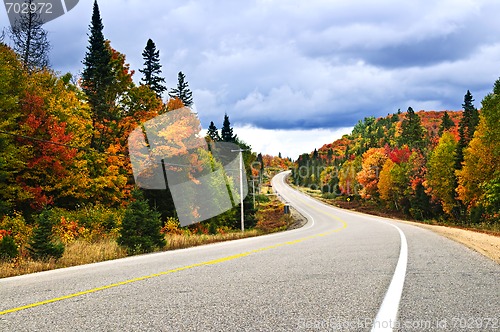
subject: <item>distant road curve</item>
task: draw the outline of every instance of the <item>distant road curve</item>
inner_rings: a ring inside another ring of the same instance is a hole
[[[180,250],[133,257],[112,261],[0,280],[0,331],[84,331],[91,330],[120,331],[127,330],[150,331],[365,331],[376,330],[413,331],[499,331],[500,266],[463,246],[424,229],[382,218],[354,213],[327,206],[289,187],[285,182],[286,172],[273,178],[273,186],[283,199],[308,218],[308,223],[300,229],[259,237]]]

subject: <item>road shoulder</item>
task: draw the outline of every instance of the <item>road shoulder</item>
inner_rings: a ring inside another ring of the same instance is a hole
[[[500,264],[500,237],[484,233],[474,231],[451,227],[436,225],[431,225],[408,221],[396,220],[400,222],[409,224],[430,230],[440,235],[460,243],[473,250],[493,260],[498,264]]]

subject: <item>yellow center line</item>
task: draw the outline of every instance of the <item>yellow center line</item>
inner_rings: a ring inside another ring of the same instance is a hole
[[[309,240],[325,236],[342,231],[347,227],[347,223],[340,218],[316,208],[302,201],[302,203],[319,212],[327,215],[341,222],[342,226],[338,228],[322,233],[302,238],[295,240],[277,244],[237,254],[216,259],[185,266],[157,273],[127,280],[75,293],[34,303],[2,311],[0,311],[0,316],[44,305],[69,299],[121,286],[178,272],[199,267],[213,265],[246,257],[253,254],[278,248],[283,246],[294,245]]]

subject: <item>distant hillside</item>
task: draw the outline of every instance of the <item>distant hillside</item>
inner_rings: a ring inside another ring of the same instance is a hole
[[[379,118],[369,117],[359,121],[354,128],[350,135],[345,135],[341,138],[331,143],[325,144],[316,151],[322,160],[329,161],[333,160],[333,157],[338,160],[345,158],[347,148],[349,155],[363,153],[371,147],[383,147],[387,144],[392,145],[396,142],[401,130],[401,124],[407,112],[401,112],[394,114]],[[462,116],[463,111],[427,111],[421,110],[415,113],[421,118],[422,125],[426,130],[430,142],[436,145],[439,138],[438,134],[440,125],[445,112],[449,115],[455,126],[450,131],[458,142],[459,137],[458,128],[459,122]],[[312,156],[316,152],[311,151],[308,155]]]
[[[358,122],[350,134],[311,152],[300,155],[292,172],[292,179],[296,185],[319,191],[325,199],[350,202],[349,206],[357,204],[369,209],[378,209],[406,215],[416,219],[447,219],[460,224],[469,223],[500,229],[500,141],[500,79],[495,85],[497,91],[483,99],[483,109],[480,113],[473,104],[474,99],[468,90],[464,98],[463,111],[414,111],[410,108],[404,113],[400,112],[380,118],[368,117]]]

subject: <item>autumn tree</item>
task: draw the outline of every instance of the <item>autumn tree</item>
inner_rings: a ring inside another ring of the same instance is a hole
[[[408,210],[404,212],[409,212],[409,208],[408,193],[410,186],[410,182],[408,174],[410,168],[409,159],[403,158],[395,158],[389,154],[389,158],[385,162],[380,173],[379,181],[377,186],[379,190],[379,194],[381,199],[386,202],[388,206],[397,210]]]
[[[119,52],[112,47],[109,41],[105,41],[106,48],[111,55],[111,59],[110,63],[111,67],[111,83],[108,88],[108,94],[110,102],[109,107],[110,114],[109,118],[103,120],[104,123],[112,122],[117,123],[127,112],[126,107],[129,97],[130,90],[135,87],[133,80],[134,71],[130,69],[130,65],[126,62],[126,58],[125,54]]]
[[[51,46],[48,40],[48,33],[42,26],[44,23],[40,15],[37,11],[27,10],[25,13],[21,12],[18,18],[15,22],[9,29],[10,38],[13,43],[15,51],[20,55],[24,68],[30,72],[38,68],[38,69],[46,67],[49,65],[49,53]],[[31,5],[37,4],[32,0],[27,0],[23,3],[26,3],[30,9]]]
[[[16,143],[16,137],[8,134],[18,132],[20,123],[23,116],[19,108],[19,101],[23,96],[26,85],[26,74],[23,69],[22,63],[18,59],[16,53],[6,45],[0,43],[0,111],[0,152],[0,214],[11,212],[15,206],[16,201],[27,196],[23,189],[16,180],[18,172],[26,167],[26,156],[28,152],[26,148]]]
[[[182,71],[178,73],[178,83],[176,88],[172,88],[169,93],[170,98],[179,98],[183,103],[186,107],[191,107],[193,104],[193,99],[191,90],[189,89],[189,85],[185,78],[185,76],[182,72]]]
[[[89,43],[83,62],[84,68],[82,75],[82,88],[86,95],[92,111],[92,120],[93,132],[90,147],[104,152],[104,147],[100,139],[104,134],[103,127],[98,128],[105,120],[114,118],[111,113],[112,101],[110,97],[109,89],[113,82],[112,54],[106,44],[103,32],[103,27],[98,5],[97,0],[94,3],[91,24],[89,28],[90,32]]]
[[[479,117],[480,121],[474,136],[467,147],[464,152],[464,157],[463,168],[457,171],[459,185],[457,190],[460,200],[468,207],[470,212],[477,208],[489,211],[489,218],[499,220],[500,208],[496,203],[495,193],[498,191],[498,186],[500,175],[498,168],[500,160],[500,79],[495,82],[493,93],[491,93],[484,98],[482,103],[483,107]],[[481,221],[481,215],[480,217],[473,221]]]
[[[407,113],[406,113],[401,125],[401,134],[399,138],[399,146],[406,145],[411,148],[424,148],[424,128],[422,127],[421,120],[418,114],[415,113],[413,109],[409,106]]]
[[[221,140],[224,142],[235,142],[236,140],[236,135],[233,134],[233,128],[232,128],[230,123],[229,116],[225,113],[223,124],[221,130]]]
[[[22,185],[26,192],[30,194],[32,199],[29,200],[31,209],[40,210],[46,206],[52,204],[59,191],[58,186],[61,179],[68,175],[68,168],[76,154],[76,150],[65,146],[71,141],[72,137],[71,133],[68,133],[67,124],[48,112],[44,101],[42,97],[35,93],[26,93],[21,102],[22,107],[25,117],[21,125],[25,130],[24,132],[26,136],[36,138],[36,140],[28,139],[20,139],[28,147],[30,152],[27,158],[27,168],[18,174],[17,181]]]
[[[378,186],[379,176],[383,166],[387,158],[384,148],[372,148],[363,154],[362,169],[357,175],[357,179],[360,184],[364,188],[362,188],[360,193],[362,197],[368,199],[373,198],[378,196]]]
[[[455,186],[456,182],[454,166],[455,164],[457,143],[453,135],[448,132],[445,132],[439,141],[439,143],[431,154],[428,161],[427,166],[426,183],[427,191],[431,196],[433,200],[440,203],[445,213],[452,216],[453,209],[457,206],[457,202],[455,199]]]
[[[152,39],[149,39],[145,48],[142,54],[144,61],[144,68],[138,70],[143,74],[143,78],[141,80],[142,83],[150,87],[150,89],[154,91],[160,99],[162,95],[167,89],[165,85],[165,78],[161,77],[161,67],[159,54],[159,50],[156,49],[156,46]]]
[[[380,173],[379,181],[378,181],[377,185],[379,193],[381,199],[387,202],[394,201],[397,206],[396,197],[393,193],[391,189],[393,188],[393,182],[394,182],[392,177],[391,172],[395,164],[391,159],[387,159],[384,164]]]
[[[472,139],[477,126],[479,123],[479,113],[473,104],[474,100],[472,95],[468,89],[464,99],[464,103],[462,104],[463,110],[462,117],[459,123],[459,140],[457,148],[457,153],[456,168],[461,170],[462,166],[462,162],[464,161],[464,151]]]
[[[352,160],[348,160],[344,162],[338,173],[339,187],[342,194],[350,196],[351,195],[359,195],[359,184],[357,178],[357,174],[361,168],[361,156],[357,157]]]

